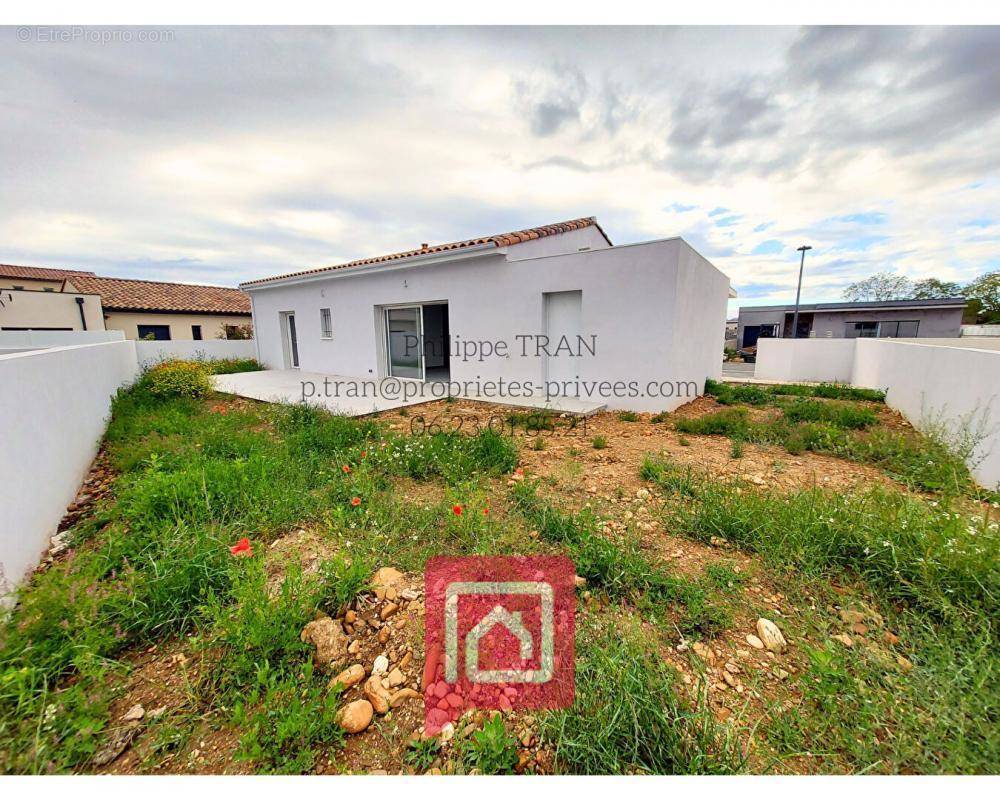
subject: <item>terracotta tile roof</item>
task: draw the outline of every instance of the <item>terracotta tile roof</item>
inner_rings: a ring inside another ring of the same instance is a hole
[[[127,310],[183,312],[187,313],[250,314],[250,297],[238,289],[220,287],[101,277],[89,275],[72,277],[71,283],[80,292],[101,295],[103,308],[107,311],[123,311]]]
[[[598,224],[595,217],[587,217],[578,219],[512,232],[430,246],[425,245],[418,249],[357,260],[333,266],[320,267],[242,283],[241,287],[250,287],[290,278],[403,259],[415,256],[451,251],[475,246],[492,244],[496,247],[504,247],[592,226],[596,228],[610,245],[610,240]]]
[[[40,267],[0,264],[0,277],[19,279],[27,279],[56,281],[79,276],[94,276],[93,272]]]

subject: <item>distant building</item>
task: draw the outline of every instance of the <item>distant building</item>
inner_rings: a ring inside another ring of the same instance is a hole
[[[910,338],[921,337],[944,338],[961,336],[962,318],[967,302],[965,298],[954,297],[942,299],[800,304],[799,311],[797,338]],[[738,319],[737,346],[741,348],[756,345],[758,338],[792,338],[792,324],[795,305],[741,307]]]
[[[185,340],[228,338],[245,338],[252,321],[249,296],[237,289],[219,287],[103,277],[87,271],[8,265],[0,265],[0,330],[123,330],[127,339],[143,338]]]
[[[725,349],[735,349],[738,332],[738,318],[734,318],[726,320],[725,333]]]

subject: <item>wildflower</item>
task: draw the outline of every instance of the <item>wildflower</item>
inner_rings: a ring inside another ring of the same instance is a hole
[[[361,451],[360,456],[361,459],[364,459],[366,457],[367,453],[367,451]]]
[[[252,556],[253,553],[251,544],[248,538],[244,537],[239,540],[236,544],[230,547],[230,551],[233,556],[244,557]]]
[[[488,516],[490,510],[488,506],[483,509],[483,514],[484,516]]]
[[[453,507],[453,512],[456,516],[460,516],[463,512],[462,506],[456,503]]]
[[[352,506],[356,507],[360,505],[362,501],[360,497],[356,496],[353,496],[350,502]]]
[[[342,466],[342,470],[346,475],[346,473],[350,473],[351,469],[349,465],[346,464]]]

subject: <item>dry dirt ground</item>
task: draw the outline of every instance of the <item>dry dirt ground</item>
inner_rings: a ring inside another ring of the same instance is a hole
[[[658,453],[721,480],[741,477],[758,485],[788,490],[819,484],[836,490],[890,480],[876,469],[813,453],[792,456],[776,447],[747,444],[742,458],[733,458],[728,438],[677,434],[669,423],[653,423],[647,413],[635,421],[622,421],[616,413],[600,413],[570,426],[535,433],[516,428],[523,473],[542,479],[544,491],[569,508],[590,505],[619,510],[615,517],[639,523],[644,544],[678,574],[698,578],[709,564],[724,563],[745,581],[734,590],[730,627],[708,642],[690,640],[675,629],[660,653],[674,668],[692,696],[703,691],[717,720],[735,724],[751,763],[760,768],[769,766],[756,753],[755,726],[778,707],[791,708],[801,701],[788,678],[806,667],[803,647],[814,634],[795,626],[800,604],[825,604],[830,611],[843,612],[843,628],[824,635],[847,633],[878,648],[881,637],[892,638],[865,609],[840,609],[831,598],[787,597],[755,559],[724,545],[705,545],[643,520],[654,518],[659,501],[638,474],[644,456]],[[373,584],[339,620],[348,638],[348,660],[328,670],[331,677],[349,665],[359,664],[365,678],[343,692],[343,703],[366,697],[365,688],[373,679],[388,698],[407,688],[413,692],[384,714],[376,714],[371,725],[319,759],[317,773],[397,773],[415,771],[406,759],[409,743],[421,735],[423,718],[423,583],[420,574],[400,574],[397,580]],[[122,745],[118,755],[92,771],[120,773],[248,773],[253,766],[233,759],[240,732],[227,726],[222,709],[203,712],[193,732],[179,733],[170,720],[197,711],[196,687],[210,653],[181,638],[129,654],[124,660],[123,690],[113,705],[109,738]],[[398,432],[418,431],[428,424],[468,431],[506,420],[512,409],[475,402],[434,402],[379,416]],[[296,558],[306,572],[334,553],[332,544],[319,532],[300,528],[272,542],[267,556],[273,581],[279,582],[283,563]],[[539,745],[536,720],[529,714],[509,716],[508,727],[518,740],[519,771],[545,773],[552,769],[552,754]],[[109,472],[102,455],[69,512],[74,519],[109,488]],[[469,712],[428,770],[448,772],[454,765],[453,748],[484,722],[483,712]],[[790,645],[780,654],[760,648],[755,625],[761,615],[778,623]],[[438,484],[400,481],[397,491],[412,502],[439,501],[443,490]],[[604,614],[609,625],[623,609],[608,606],[584,589],[584,613]],[[677,411],[675,416],[698,416],[720,408],[711,398],[701,398]],[[497,481],[494,507],[503,514],[505,481]],[[897,415],[883,409],[883,425],[906,427]],[[219,413],[248,401],[221,400]],[[784,767],[810,772],[807,758]],[[125,720],[138,705],[143,709],[141,720]],[[380,655],[388,661],[387,667],[373,676]],[[598,436],[608,442],[602,450],[592,446]],[[393,567],[391,553],[379,567]]]

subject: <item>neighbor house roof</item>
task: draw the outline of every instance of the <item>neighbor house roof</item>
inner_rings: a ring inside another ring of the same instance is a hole
[[[53,268],[0,264],[0,277],[17,279],[58,281],[79,276],[94,276],[94,272]]]
[[[237,289],[200,285],[195,285],[128,279],[99,277],[91,275],[72,275],[71,283],[79,291],[85,293],[100,294],[104,311],[149,311],[246,315],[251,313],[249,296]]]
[[[436,245],[424,245],[418,249],[361,259],[337,265],[309,269],[267,278],[244,282],[240,287],[250,287],[291,278],[404,259],[417,256],[459,250],[478,246],[491,245],[500,248],[592,226],[596,228],[611,246],[610,240],[597,222],[595,217],[587,217],[506,233],[493,235]]]
[[[908,309],[965,307],[968,303],[965,297],[950,297],[948,298],[889,300],[885,301],[836,302],[830,303],[800,304],[799,311],[818,313],[831,312],[839,312],[857,310]],[[779,311],[794,312],[795,305],[776,305],[774,306],[743,306],[740,311]]]

